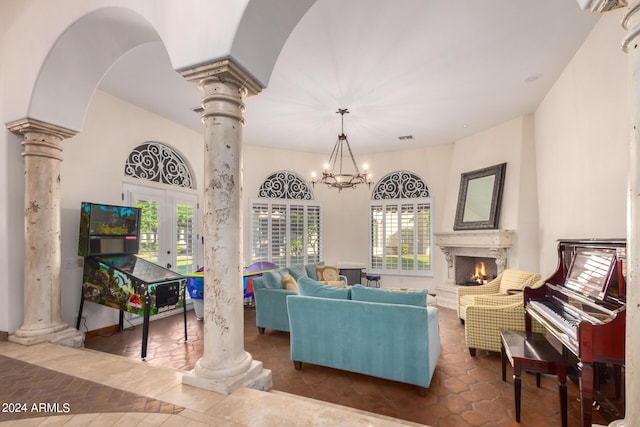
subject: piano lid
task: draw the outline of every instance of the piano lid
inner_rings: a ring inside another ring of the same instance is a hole
[[[577,248],[570,266],[565,283],[565,287],[585,296],[603,301],[607,294],[607,287],[609,283],[615,267],[616,257],[616,249],[602,249],[594,250],[591,248]]]

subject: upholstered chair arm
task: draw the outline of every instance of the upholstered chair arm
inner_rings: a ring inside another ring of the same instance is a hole
[[[471,349],[482,349],[490,351],[499,352],[501,348],[500,329],[507,329],[511,330],[524,331],[525,325],[525,315],[522,302],[517,302],[506,306],[494,306],[472,305],[467,307],[466,311],[465,336],[467,347]]]
[[[457,292],[458,298],[465,295],[493,294],[498,293],[500,283],[496,279],[484,285],[474,286],[461,286],[457,287]]]
[[[485,295],[477,296],[474,301],[474,305],[487,306],[505,306],[513,304],[518,303],[522,304],[523,299],[522,292],[517,294],[509,295],[496,294],[498,295]]]

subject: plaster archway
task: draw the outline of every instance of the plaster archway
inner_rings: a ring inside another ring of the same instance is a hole
[[[62,33],[47,56],[35,83],[27,116],[47,123],[55,124],[74,131],[80,131],[86,110],[92,96],[100,81],[114,62],[129,50],[141,44],[161,39],[152,26],[140,15],[128,9],[115,7],[109,7],[89,13],[76,21]]]
[[[217,34],[209,28],[203,28],[201,32],[185,31],[184,38],[180,38],[180,26],[190,18],[186,16],[170,25],[159,23],[158,14],[121,7],[107,7],[91,11],[73,22],[60,36],[44,59],[32,90],[25,115],[10,120],[27,117],[66,128],[77,132],[81,130],[85,112],[93,93],[110,66],[129,50],[146,43],[160,41],[165,45],[174,68],[178,70],[229,58],[255,78],[262,87],[266,87],[279,53],[294,27],[315,0],[307,0],[285,5],[285,0],[277,0],[275,5],[270,2],[251,0],[243,11],[236,28],[230,28],[220,25],[219,31],[230,31],[233,35],[219,34],[222,41],[217,44],[211,43]],[[191,6],[185,14],[206,14],[206,10],[195,10]],[[167,14],[174,12],[175,6],[166,6]],[[213,14],[211,26],[216,27],[217,16]]]

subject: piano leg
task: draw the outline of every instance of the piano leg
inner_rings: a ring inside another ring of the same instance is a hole
[[[616,399],[620,399],[621,395],[622,372],[622,365],[618,364],[614,364],[613,369],[614,375],[615,395]]]
[[[521,417],[521,372],[518,364],[518,368],[514,367],[513,381],[514,383],[514,392],[516,411],[516,421],[520,423]]]
[[[580,372],[580,377],[579,381],[580,387],[580,395],[582,410],[582,427],[591,427],[592,423],[592,411],[594,392],[594,372],[592,364],[588,363],[583,363]]]
[[[566,427],[568,422],[567,415],[567,393],[566,374],[566,370],[562,369],[558,371],[558,375],[559,385],[558,383],[559,390],[560,402],[561,414],[562,426]]]

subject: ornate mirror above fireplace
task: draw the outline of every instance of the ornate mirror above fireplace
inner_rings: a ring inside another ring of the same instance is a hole
[[[496,165],[461,174],[460,188],[458,199],[454,230],[467,230],[494,229],[498,228],[500,209],[506,169],[506,163]]]

